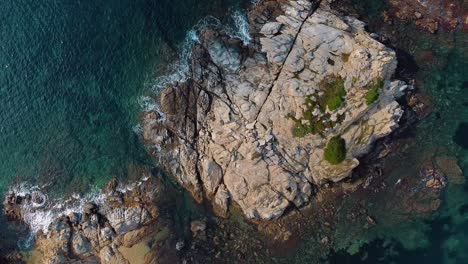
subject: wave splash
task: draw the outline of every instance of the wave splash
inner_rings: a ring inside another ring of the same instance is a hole
[[[200,43],[199,35],[202,31],[210,28],[214,28],[224,32],[231,37],[241,39],[244,45],[249,45],[251,41],[250,33],[250,29],[246,13],[243,11],[237,10],[231,13],[230,20],[231,20],[227,25],[214,16],[208,16],[202,19],[187,32],[184,40],[181,44],[178,52],[179,56],[178,60],[169,67],[170,69],[168,74],[156,78],[152,86],[152,91],[157,94],[168,85],[173,83],[186,81],[190,76],[190,61],[192,54],[192,50],[195,45]],[[145,110],[146,106],[140,104],[144,112]]]
[[[29,229],[31,235],[27,240],[31,239],[39,232],[47,233],[50,225],[61,216],[74,213],[81,215],[86,204],[89,203],[93,203],[105,209],[106,199],[106,195],[101,191],[93,191],[84,195],[76,194],[72,194],[66,199],[50,199],[40,186],[31,186],[25,183],[19,185],[10,187],[8,193],[17,197],[21,197],[20,209],[23,222],[26,224]],[[143,178],[135,183],[126,185],[120,184],[116,189],[123,193],[132,190],[135,186],[139,186],[149,179],[150,176],[145,175]]]
[[[232,37],[236,37],[242,40],[242,41],[245,46],[249,45],[252,39],[251,40],[250,31],[250,27],[246,14],[238,10],[236,10],[232,15],[232,19],[234,20],[235,30],[231,36]]]
[[[192,49],[196,44],[200,43],[199,36],[200,32],[205,29],[213,27],[220,27],[221,23],[218,19],[212,16],[208,16],[201,20],[187,32],[183,42],[181,44],[178,52],[179,56],[178,60],[169,67],[171,69],[167,75],[163,75],[157,78],[156,79],[152,88],[153,92],[157,93],[163,88],[170,84],[177,82],[183,82],[187,80],[190,76],[190,59],[192,55]]]
[[[179,48],[178,54],[178,58],[174,63],[169,66],[168,74],[162,75],[155,79],[150,86],[153,93],[157,95],[163,89],[169,85],[174,83],[187,81],[190,77],[191,73],[190,68],[190,62],[192,54],[192,50],[195,45],[200,43],[199,35],[200,35],[202,31],[212,28],[225,33],[231,37],[240,39],[246,47],[251,43],[250,28],[246,12],[244,11],[236,10],[230,14],[230,23],[224,23],[217,18],[212,16],[208,16],[202,19],[187,32],[185,37]],[[163,119],[165,118],[163,114],[160,110],[158,104],[154,98],[150,96],[142,96],[137,100],[140,107],[143,112],[156,112]],[[140,134],[141,132],[141,126],[137,124],[133,129],[135,133]]]

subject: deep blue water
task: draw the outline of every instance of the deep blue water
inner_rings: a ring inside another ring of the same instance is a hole
[[[139,110],[138,99],[150,87],[158,69],[167,62],[174,60],[174,56],[188,29],[204,16],[225,14],[229,8],[235,8],[242,1],[236,0],[223,1],[219,0],[206,1],[188,0],[181,1],[159,0],[128,0],[116,1],[2,0],[0,6],[0,99],[0,191],[14,182],[27,181],[33,184],[50,184],[55,190],[66,191],[72,190],[85,191],[92,186],[100,185],[113,177],[125,178],[132,172],[132,168],[148,161],[134,131]]]
[[[138,98],[149,91],[161,69],[176,58],[176,53],[188,30],[200,19],[208,15],[223,17],[230,9],[243,8],[250,0],[123,0],[117,1],[1,0],[0,8],[0,193],[13,183],[26,181],[32,184],[49,184],[49,189],[61,194],[71,191],[87,191],[94,186],[99,186],[113,177],[128,178],[137,166],[150,162],[135,132],[139,109]],[[468,168],[467,132],[468,110],[466,49],[463,35],[456,36],[455,44],[444,48],[434,40],[420,35],[407,36],[412,45],[402,44],[412,56],[417,57],[418,49],[434,50],[435,65],[416,59],[419,68],[418,79],[424,83],[421,88],[432,97],[434,113],[415,128],[415,144],[403,154],[404,166],[418,166],[412,162],[418,154],[440,148],[457,158],[466,175]],[[421,247],[414,249],[404,248],[398,240],[406,237],[396,237],[391,252],[378,240],[364,247],[358,255],[351,256],[346,253],[335,257],[343,263],[361,263],[365,255],[367,263],[410,263],[421,261],[428,263],[461,263],[468,258],[466,254],[468,230],[468,187],[450,187],[440,213],[430,219],[420,222]],[[361,1],[369,14],[382,7],[379,0]],[[13,234],[1,230],[0,244],[8,239],[14,241]],[[397,227],[394,233],[407,233],[408,229]]]

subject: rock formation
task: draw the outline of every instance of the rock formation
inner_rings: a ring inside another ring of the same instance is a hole
[[[396,128],[403,111],[395,100],[409,87],[401,81],[390,81],[397,65],[395,52],[371,37],[365,30],[364,23],[354,18],[340,15],[323,3],[301,0],[297,1],[262,1],[248,14],[254,42],[245,47],[239,39],[230,37],[220,29],[206,29],[199,35],[200,43],[193,48],[191,63],[191,76],[187,81],[171,84],[159,93],[160,110],[142,113],[143,138],[151,150],[170,174],[200,202],[205,198],[211,201],[216,212],[222,216],[227,216],[231,202],[240,206],[248,218],[265,220],[279,218],[288,207],[300,207],[308,203],[315,189],[328,182],[337,182],[347,177],[359,163],[359,158],[366,154],[377,139],[388,135]],[[332,164],[324,158],[324,149],[330,139],[337,136],[345,140],[346,148],[345,160],[338,164]]]
[[[145,238],[156,232],[159,226],[155,223],[158,213],[155,203],[157,189],[155,184],[148,180],[144,184],[132,186],[131,190],[121,191],[117,190],[117,182],[113,181],[108,184],[102,199],[99,203],[89,202],[83,206],[83,212],[74,212],[58,217],[48,226],[47,230],[39,231],[35,236],[33,256],[33,263],[43,264],[82,263],[116,263],[121,264],[130,263],[124,253],[135,245],[144,242]],[[25,211],[30,205],[30,194],[23,195],[10,193],[4,203],[6,216],[20,221],[27,218]],[[149,260],[145,263],[155,263]]]

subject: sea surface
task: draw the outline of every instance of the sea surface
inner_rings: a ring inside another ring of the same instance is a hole
[[[129,0],[109,1],[80,0],[72,1],[50,0],[1,0],[0,8],[0,197],[12,186],[26,185],[26,189],[36,185],[47,192],[48,197],[63,197],[73,193],[89,193],[98,188],[112,178],[130,179],[139,166],[151,163],[138,137],[138,114],[143,108],[152,106],[144,96],[152,93],[159,79],[187,48],[193,40],[188,33],[199,21],[208,16],[220,17],[235,28],[235,20],[231,14],[241,14],[250,1],[244,0]],[[13,242],[17,239],[12,233],[1,232],[0,243]],[[0,219],[1,228],[5,227],[3,215]]]
[[[195,26],[212,21],[204,19],[208,16],[218,17],[237,34],[245,37],[235,18],[252,1],[244,0],[123,0],[118,1],[1,0],[0,7],[0,192],[2,196],[10,187],[25,183],[29,186],[41,186],[51,196],[62,197],[74,192],[88,193],[100,187],[111,178],[130,179],[139,166],[151,163],[138,137],[138,114],[144,107],[155,107],[145,96],[155,92],[161,82],[168,79],[159,78],[175,67],[183,76],[184,63],[174,64],[177,59],[187,55],[188,47],[196,39],[191,33]],[[421,32],[410,25],[402,25],[402,30],[408,30],[405,42],[400,43],[399,48],[413,58],[416,67],[415,74],[420,90],[428,96],[433,112],[413,129],[413,140],[394,162],[401,168],[393,172],[397,178],[409,177],[419,169],[421,156],[428,153],[440,153],[455,157],[468,178],[468,59],[465,33],[445,33],[435,36]],[[449,185],[444,194],[441,210],[432,217],[387,230],[372,236],[356,252],[340,251],[331,257],[333,263],[468,263],[468,185],[460,186]],[[385,7],[380,0],[355,0],[355,4],[372,19],[376,19]],[[4,218],[0,217],[0,247],[18,242],[15,234],[4,230]]]
[[[209,15],[220,16],[241,8],[240,3],[249,1],[229,0],[128,0],[116,1],[2,0],[0,6],[0,110],[0,190],[5,190],[10,184],[27,181],[31,184],[48,185],[61,192],[89,190],[90,186],[99,186],[112,177],[124,178],[132,171],[132,166],[148,161],[135,133],[142,96],[155,85],[155,78],[168,62],[174,61],[188,31],[200,20]]]

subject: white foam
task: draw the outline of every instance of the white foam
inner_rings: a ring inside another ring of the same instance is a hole
[[[179,57],[177,61],[170,65],[168,74],[157,77],[151,86],[154,93],[159,94],[161,90],[171,84],[187,81],[191,75],[191,68],[190,66],[193,48],[196,44],[200,43],[199,34],[208,28],[212,28],[222,31],[231,37],[240,39],[245,46],[251,43],[250,28],[246,14],[244,11],[236,10],[231,13],[232,26],[225,25],[218,19],[212,16],[208,16],[202,19],[187,32],[184,40],[180,45],[178,53]],[[142,96],[137,100],[143,112],[154,112],[158,113],[158,119],[154,122],[159,122],[164,121],[166,117],[159,107],[158,103],[152,98],[148,96]],[[133,128],[134,133],[140,134],[142,133],[142,129],[141,125],[138,125]],[[160,146],[156,145],[154,149],[159,152],[160,150]]]
[[[47,234],[50,224],[62,215],[68,215],[72,213],[76,213],[81,214],[86,203],[92,202],[101,207],[105,207],[106,203],[105,195],[99,191],[93,191],[85,195],[82,195],[74,193],[65,199],[51,199],[41,191],[41,187],[28,185],[26,182],[19,185],[10,187],[9,192],[19,196],[25,196],[34,192],[42,193],[41,197],[45,201],[39,207],[37,204],[24,202],[21,206],[21,211],[24,223],[29,227],[32,235],[33,235],[40,231]],[[133,189],[133,184],[129,184],[123,185],[119,184],[118,190],[124,193]],[[149,179],[151,175],[143,175],[141,180],[136,182],[137,187]]]
[[[250,27],[246,14],[238,10],[237,10],[232,14],[232,18],[234,21],[235,30],[232,37],[235,37],[241,39],[244,45],[246,45],[250,44],[251,40],[250,33]]]
[[[170,84],[177,82],[184,82],[189,78],[190,74],[190,61],[192,54],[192,50],[195,45],[200,42],[198,35],[203,30],[209,27],[219,27],[221,24],[219,20],[212,16],[208,16],[198,22],[192,29],[187,32],[183,42],[182,43],[179,48],[179,57],[177,61],[170,66],[169,74],[164,75],[156,78],[155,83],[153,86],[153,91],[158,94],[160,90]]]
[[[208,16],[202,19],[187,32],[185,38],[180,47],[178,52],[179,56],[178,60],[170,66],[169,74],[163,75],[157,78],[153,86],[153,92],[158,93],[169,84],[186,81],[190,76],[190,62],[194,45],[200,42],[199,33],[208,28],[215,28],[225,32],[231,37],[241,39],[244,45],[248,45],[251,41],[249,24],[245,12],[236,9],[231,15],[233,26],[224,25],[220,20],[212,16]]]
[[[138,98],[138,103],[140,106],[143,112],[154,112],[158,113],[158,119],[154,121],[164,121],[166,118],[165,114],[160,110],[159,106],[156,101],[152,97],[146,96],[142,96]],[[142,129],[140,125],[137,125],[133,130],[138,134],[142,132]]]

